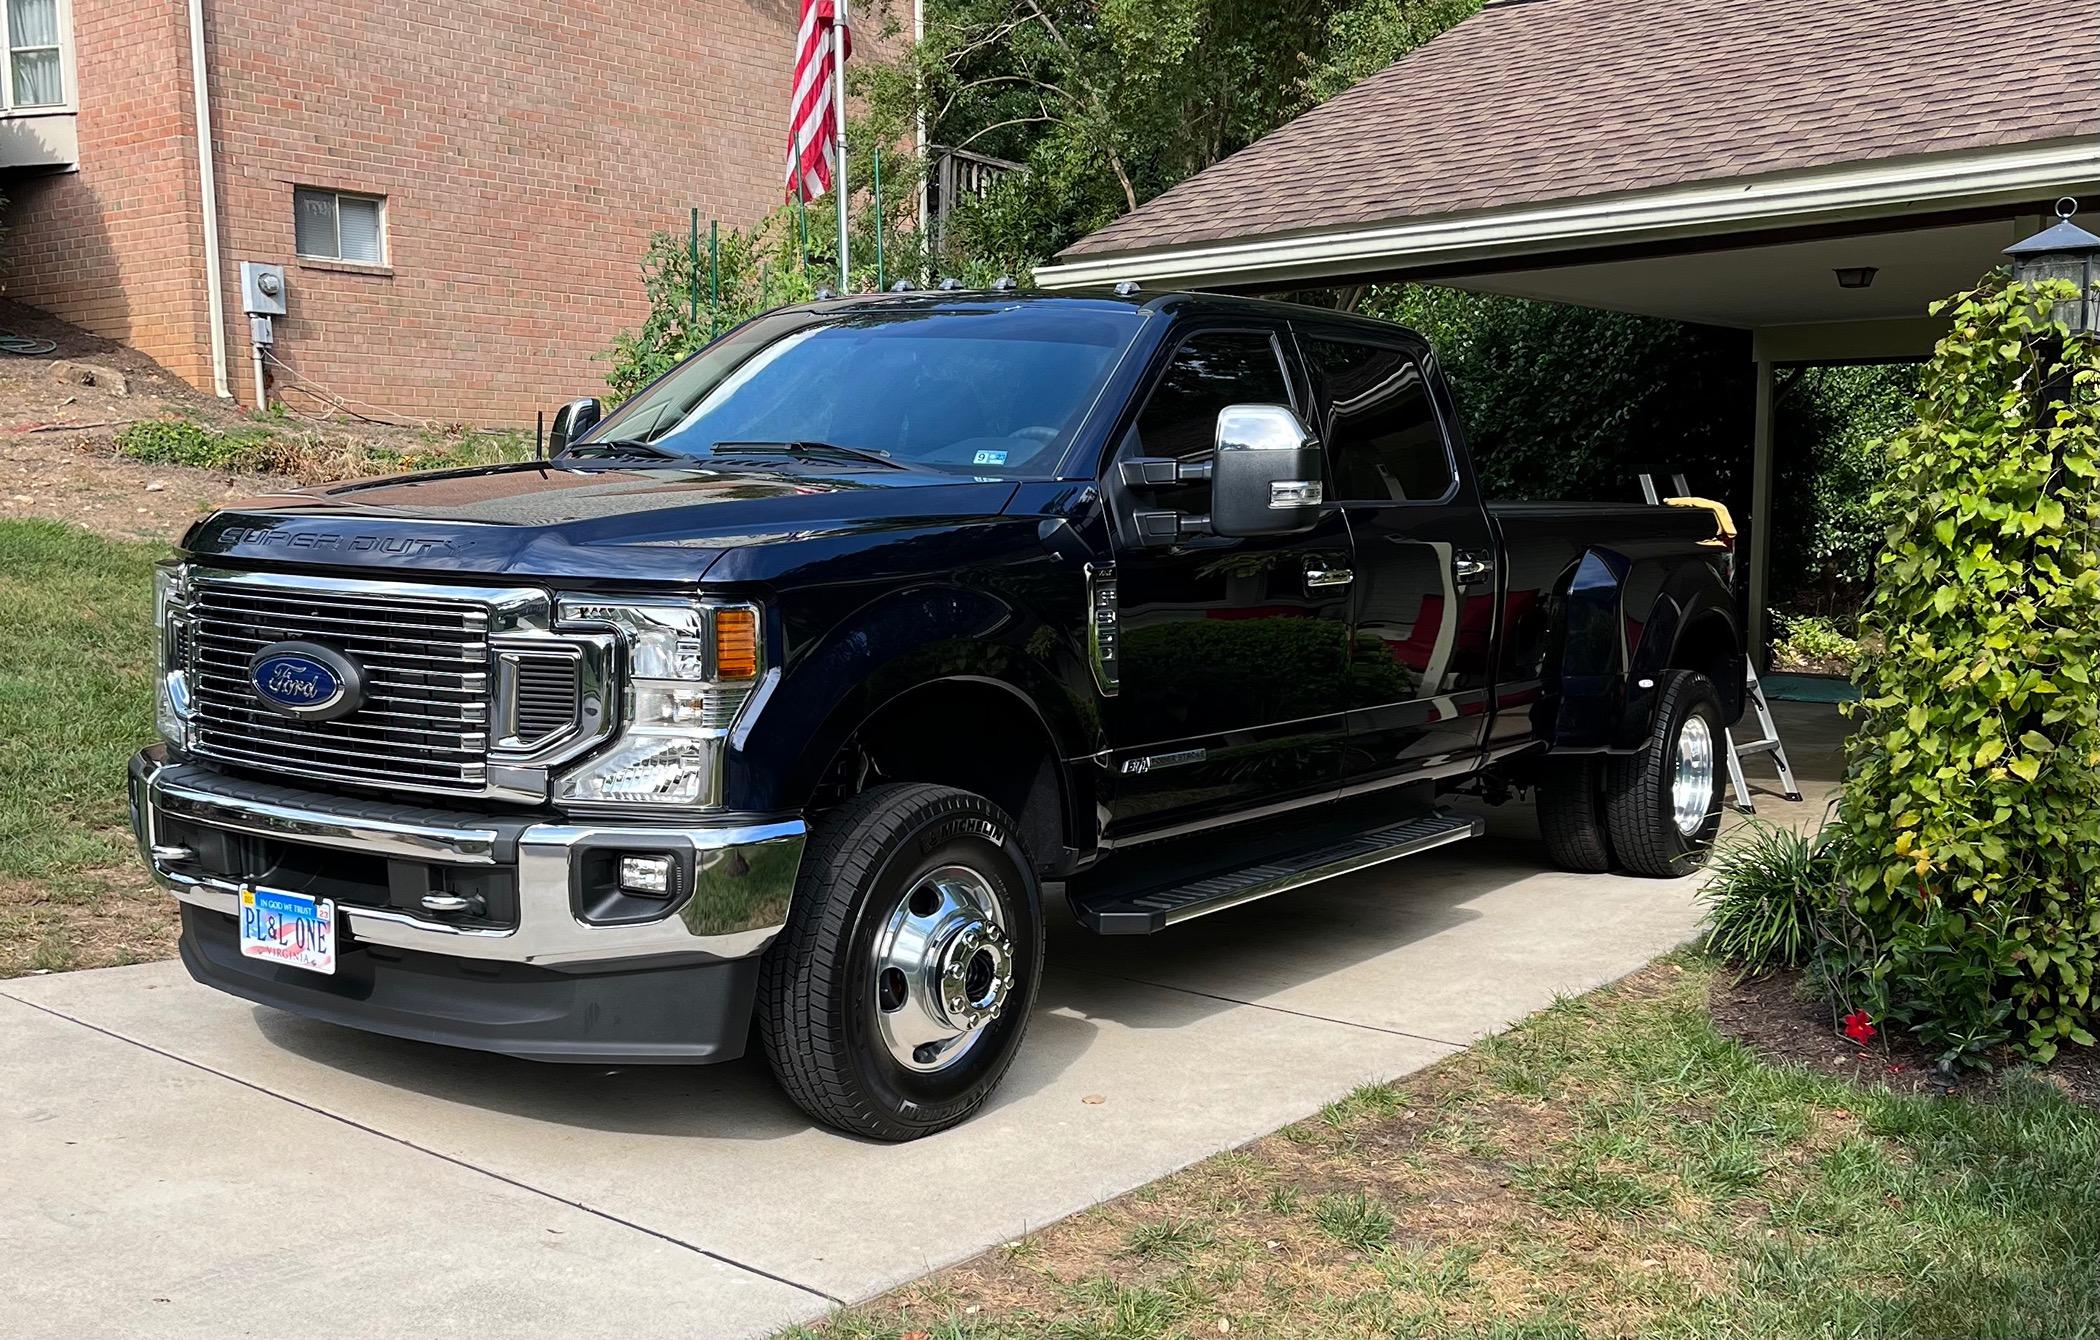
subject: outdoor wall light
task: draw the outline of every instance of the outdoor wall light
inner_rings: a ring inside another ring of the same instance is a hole
[[[2078,203],[2067,196],[2056,203],[2057,223],[2042,232],[2006,248],[2004,254],[2012,258],[2012,278],[2017,282],[2032,283],[2055,279],[2067,280],[2078,286],[2081,296],[2055,304],[2054,317],[2074,334],[2100,331],[2100,296],[2095,296],[2096,258],[2100,258],[2100,237],[2071,222]]]
[[[1845,289],[1865,289],[1871,286],[1878,272],[1878,267],[1865,266],[1861,267],[1837,267],[1834,272],[1838,285]]]

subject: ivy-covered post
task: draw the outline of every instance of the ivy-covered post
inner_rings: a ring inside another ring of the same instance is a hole
[[[1996,282],[1936,308],[1953,318],[1923,376],[1918,423],[1886,446],[1890,474],[1871,502],[1890,522],[1862,638],[1867,645],[1839,819],[1839,938],[1823,965],[1841,1006],[1860,1007],[1914,1033],[1946,1063],[1976,1062],[2000,1046],[2045,1061],[2065,1042],[2092,1045],[2100,935],[2100,560],[2093,529],[2100,515],[2100,348],[2089,333],[2067,333],[2053,313],[2074,287],[2053,280],[2038,285]]]

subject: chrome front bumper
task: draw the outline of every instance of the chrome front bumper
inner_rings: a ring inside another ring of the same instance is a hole
[[[716,827],[678,828],[501,821],[473,814],[399,810],[232,778],[169,760],[163,745],[134,757],[129,774],[133,829],[153,877],[181,902],[231,915],[237,911],[239,880],[183,867],[178,851],[161,839],[167,819],[280,842],[463,867],[515,866],[516,924],[501,927],[461,925],[393,908],[337,902],[351,940],[461,958],[547,966],[627,963],[634,960],[732,960],[759,954],[783,927],[807,832],[801,819]],[[571,859],[581,847],[616,845],[626,840],[644,847],[685,847],[693,855],[694,889],[657,920],[595,925],[579,916],[572,893]]]

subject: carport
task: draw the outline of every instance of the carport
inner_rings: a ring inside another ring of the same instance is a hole
[[[1763,648],[1771,547],[1774,372],[1788,365],[1915,359],[1928,354],[1941,329],[1926,308],[2002,262],[2001,249],[2040,230],[2058,197],[2100,195],[2100,1],[1916,0],[1901,6],[1822,0],[1499,0],[1385,70],[1070,247],[1035,277],[1051,290],[1115,283],[1267,292],[1409,280],[1729,327],[1748,332],[1757,385],[1748,545],[1752,647]]]

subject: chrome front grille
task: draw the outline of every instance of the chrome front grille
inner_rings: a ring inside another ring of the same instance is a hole
[[[316,585],[198,578],[190,608],[195,703],[192,749],[201,755],[252,769],[373,786],[472,794],[486,794],[490,782],[491,607],[474,600],[388,593],[383,586]],[[249,662],[261,648],[290,639],[316,642],[349,656],[364,672],[364,704],[335,720],[294,719],[278,714],[258,700],[248,677]]]

